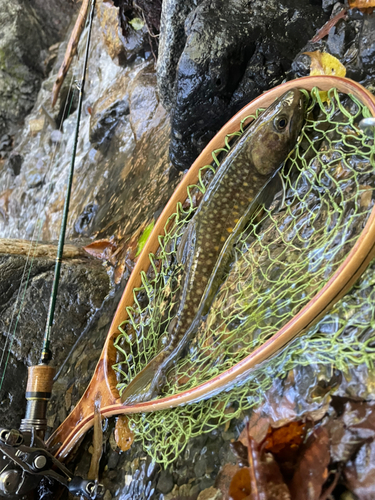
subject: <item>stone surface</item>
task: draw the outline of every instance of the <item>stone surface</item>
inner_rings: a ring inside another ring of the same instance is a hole
[[[359,43],[359,52],[358,56],[362,65],[362,69],[366,75],[375,75],[375,67],[374,63],[375,57],[375,14],[374,12],[370,15],[366,15],[364,18],[361,36]]]
[[[2,425],[18,425],[25,408],[24,394],[26,379],[26,367],[38,363],[43,337],[52,285],[55,262],[52,258],[35,258],[31,268],[29,254],[0,254],[0,314],[1,348],[6,354],[10,349],[10,359],[5,379],[5,383],[1,390],[1,402],[0,409]],[[51,345],[55,367],[63,362],[77,338],[85,329],[101,306],[110,288],[109,278],[100,261],[80,257],[63,262],[57,301]],[[1,377],[5,366],[5,358],[1,357]],[[18,384],[13,384],[16,378]]]
[[[159,42],[159,51],[157,65],[157,78],[160,97],[165,108],[169,111],[171,110],[175,100],[174,90],[175,84],[177,65],[186,41],[186,36],[184,27],[186,18],[191,11],[202,0],[188,0],[184,1],[176,0],[164,0],[162,5],[161,26]]]
[[[185,22],[186,43],[178,61],[175,82],[170,81],[170,87],[174,87],[173,108],[170,150],[170,158],[177,168],[183,170],[191,165],[202,149],[225,122],[246,103],[272,86],[282,81],[290,67],[294,55],[325,21],[326,17],[320,8],[307,3],[300,4],[293,0],[273,1],[267,3],[267,9],[264,9],[264,3],[256,1],[246,4],[239,0],[203,0],[189,15]],[[167,86],[162,78],[161,89]],[[170,64],[161,62],[162,68]]]
[[[204,490],[199,493],[197,500],[222,500],[223,496],[220,490],[217,489],[213,487]]]
[[[49,46],[59,40],[64,33],[76,7],[73,3],[60,0],[54,0],[47,2],[18,0],[8,2],[1,0],[0,5],[0,23],[2,31],[0,42],[0,135],[6,132],[13,134],[33,105],[35,101],[44,73],[44,60],[47,56]]]
[[[159,102],[159,100],[156,88],[156,76],[153,63],[152,63],[137,74],[130,86],[129,92],[130,94],[130,123],[136,139],[138,140],[149,130],[151,121],[155,115]],[[164,115],[163,110],[160,110],[160,114]]]
[[[112,137],[116,127],[120,121],[129,113],[129,101],[127,89],[129,77],[125,74],[120,74],[113,84],[95,103],[92,108],[90,123],[90,142],[99,146],[104,142],[108,143]]]
[[[161,493],[165,494],[169,493],[172,489],[174,485],[173,477],[172,477],[171,473],[167,470],[162,470],[159,476],[159,478],[157,484],[157,488]]]
[[[100,23],[102,34],[109,56],[119,64],[123,64],[126,60],[126,54],[124,45],[125,41],[122,41],[123,36],[120,29],[118,15],[119,15],[118,8],[110,2],[101,0],[97,2],[97,12]]]

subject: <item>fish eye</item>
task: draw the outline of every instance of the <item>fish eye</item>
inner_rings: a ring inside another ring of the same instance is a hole
[[[286,116],[278,116],[280,117],[276,117],[274,121],[274,125],[276,129],[276,130],[280,131],[284,130],[287,126],[288,124],[288,120]]]

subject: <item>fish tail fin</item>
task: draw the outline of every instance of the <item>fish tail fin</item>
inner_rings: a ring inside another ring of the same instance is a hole
[[[128,385],[121,395],[121,401],[123,405],[128,405],[150,400],[157,395],[157,390],[164,376],[162,368],[161,369],[165,355],[163,351],[162,351],[152,359],[135,377]]]

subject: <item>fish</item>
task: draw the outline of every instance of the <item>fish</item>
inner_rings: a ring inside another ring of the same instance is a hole
[[[194,332],[199,319],[206,314],[219,287],[221,278],[236,237],[246,224],[263,189],[280,169],[288,155],[295,145],[303,125],[305,110],[304,95],[297,89],[292,89],[281,96],[255,120],[250,124],[218,168],[194,216],[188,224],[177,249],[176,259],[183,271],[179,305],[175,316],[170,322],[162,349],[135,377],[124,390],[121,396],[122,403],[128,405],[151,400],[159,394],[165,382],[166,373],[178,360]]]

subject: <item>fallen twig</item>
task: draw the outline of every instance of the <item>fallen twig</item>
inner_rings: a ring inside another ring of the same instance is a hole
[[[345,18],[348,11],[344,8],[337,14],[327,22],[324,25],[310,41],[314,43],[320,40],[329,34],[329,32],[333,26],[335,26],[339,20]]]
[[[56,80],[53,87],[52,94],[52,108],[56,103],[59,92],[70,66],[73,58],[76,53],[80,37],[84,27],[87,15],[89,2],[91,0],[83,0],[78,16],[68,43],[66,51],[63,62],[60,67]]]

